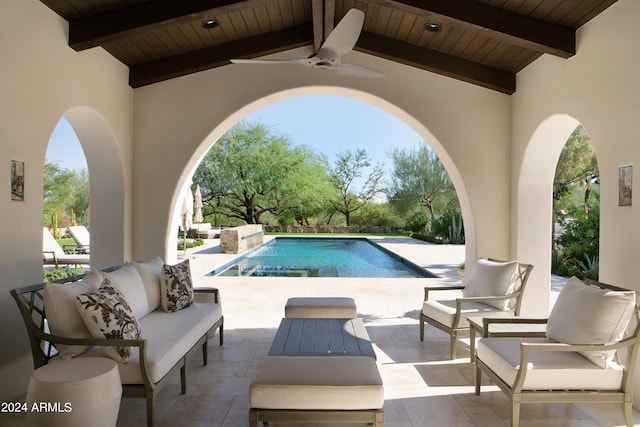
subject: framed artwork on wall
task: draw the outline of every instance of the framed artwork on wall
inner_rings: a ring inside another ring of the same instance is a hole
[[[11,200],[22,201],[24,200],[24,162],[20,161],[12,160],[11,163]]]
[[[632,206],[632,181],[633,171],[632,166],[619,167],[619,206]]]

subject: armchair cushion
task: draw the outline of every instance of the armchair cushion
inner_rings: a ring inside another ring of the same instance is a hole
[[[556,341],[569,344],[602,344],[614,342],[622,338],[634,312],[635,306],[635,291],[615,291],[586,285],[573,276],[567,282],[560,293],[548,319],[547,328],[547,337]],[[614,356],[615,351],[591,352],[581,352],[587,358],[599,366],[605,368],[611,364]]]
[[[497,262],[484,259],[480,259],[473,268],[462,295],[469,297],[503,296],[513,292],[517,276],[518,261],[502,262]],[[491,301],[486,303],[500,310],[506,310],[509,306],[509,299],[502,301]]]
[[[426,316],[440,323],[449,327],[453,327],[453,323],[456,312],[456,300],[434,300],[432,301],[425,301],[423,304],[422,313]],[[466,302],[462,306],[458,325],[467,325],[467,317],[487,317],[500,315],[501,316],[513,316],[515,312],[507,310],[500,310],[493,306],[478,302]]]
[[[577,352],[550,352],[531,351],[529,355],[527,374],[523,386],[523,390],[583,390],[587,389],[616,390],[620,388],[623,374],[623,368],[612,361],[608,369],[603,369]],[[550,338],[530,338],[483,338],[478,342],[477,357],[508,385],[513,386],[520,366],[521,342],[534,343],[555,343]]]

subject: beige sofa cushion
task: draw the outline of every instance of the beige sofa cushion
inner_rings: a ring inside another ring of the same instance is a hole
[[[147,339],[147,365],[151,381],[155,383],[164,377],[169,371],[222,316],[221,304],[195,303],[184,309],[170,314],[158,309],[139,320],[141,332],[140,339]],[[141,377],[139,353],[138,349],[134,348],[126,364],[118,363],[122,384],[139,384],[143,382]],[[104,357],[104,353],[95,347],[85,353],[80,357]]]
[[[378,409],[383,407],[384,399],[383,384],[375,361],[372,357],[356,356],[267,356],[254,377],[250,386],[250,408],[271,409],[327,410],[357,410]]]
[[[79,294],[94,292],[99,288],[103,280],[102,276],[96,272],[90,272],[82,279],[76,282],[64,283],[45,283],[43,291],[43,296],[48,325],[52,334],[65,337],[74,338],[92,338],[91,334],[87,328],[80,314],[76,308],[76,298]],[[73,346],[57,344],[56,346],[62,359],[69,359],[87,350],[90,346]]]
[[[622,380],[623,370],[618,364],[611,363],[609,368],[605,369],[598,366],[577,352],[530,352],[529,367],[523,389],[528,390],[562,389],[571,390],[591,389],[614,390],[619,388]],[[519,367],[521,351],[520,342],[537,343],[551,343],[555,341],[547,338],[483,338],[478,341],[477,352],[477,357],[509,385],[513,387]]]
[[[112,286],[118,290],[128,303],[135,316],[139,319],[145,316],[149,313],[149,307],[144,284],[136,268],[131,263],[127,263],[120,268],[114,271],[106,273],[101,273],[104,277],[108,278]]]
[[[513,292],[516,281],[518,264],[518,261],[500,262],[496,262],[483,259],[479,259],[473,268],[470,276],[467,280],[463,293],[464,297],[503,296]],[[509,305],[509,300],[488,302],[486,303],[502,310],[507,309]]]
[[[157,257],[152,260],[147,262],[135,263],[133,264],[141,278],[144,285],[146,295],[148,304],[148,311],[151,312],[157,309],[161,306],[161,294],[160,282],[162,274],[162,268],[164,264],[163,260],[159,257]]]
[[[547,337],[556,341],[571,344],[602,344],[614,342],[622,338],[634,312],[636,297],[633,291],[621,292],[602,289],[592,286],[587,286],[577,278],[571,277],[564,285],[550,314],[547,325]],[[583,352],[583,355],[602,367],[607,367],[614,357],[614,351],[606,352]]]

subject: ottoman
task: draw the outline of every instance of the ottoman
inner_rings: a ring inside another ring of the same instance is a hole
[[[55,360],[33,372],[28,386],[26,402],[29,408],[28,421],[30,426],[63,427],[112,427],[116,425],[122,392],[120,377],[116,362],[109,358],[97,357],[95,358],[80,358],[65,360]]]
[[[251,426],[257,426],[261,422],[273,421],[323,423],[331,422],[350,423],[368,423],[380,427],[384,426],[384,393],[383,384],[375,360],[365,356],[267,356],[253,378],[250,387],[250,403],[249,422]]]
[[[349,319],[357,317],[357,311],[355,302],[353,298],[345,297],[295,297],[288,299],[285,308],[285,317],[292,318],[338,318]]]

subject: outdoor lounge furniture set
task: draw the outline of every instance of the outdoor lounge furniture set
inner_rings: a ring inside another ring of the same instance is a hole
[[[290,298],[284,312],[293,316],[285,318],[277,332],[271,350],[254,376],[250,386],[250,398],[249,425],[254,426],[271,421],[327,423],[368,423],[380,427],[384,426],[384,389],[370,341],[361,319],[355,318],[356,310],[353,298]]]
[[[122,266],[94,272],[60,281],[13,289],[11,293],[18,305],[27,329],[35,368],[56,364],[58,360],[86,358],[110,358],[116,360],[124,397],[146,397],[148,426],[154,425],[154,407],[156,394],[171,378],[173,373],[180,369],[182,394],[186,392],[186,361],[191,351],[201,346],[203,354],[203,364],[207,364],[207,340],[218,328],[220,344],[223,344],[223,318],[220,298],[217,288],[192,288],[188,260],[173,266],[164,264],[160,257],[149,262],[127,263]]]
[[[451,357],[455,359],[455,340],[458,332],[469,328],[462,323],[470,323],[474,330],[482,328],[482,337],[476,346],[471,342],[471,361],[476,364],[476,395],[480,394],[482,372],[486,373],[501,390],[507,394],[512,404],[511,427],[519,426],[521,403],[578,402],[617,403],[622,405],[626,426],[632,426],[633,380],[637,356],[640,327],[636,292],[595,281],[584,282],[574,277],[568,280],[559,295],[548,319],[518,317],[522,296],[531,266],[515,262],[479,260],[471,274],[464,294],[455,300],[433,301],[429,299],[429,291],[453,288],[449,286],[426,287],[420,325],[420,339],[424,338],[424,321],[451,335]]]

